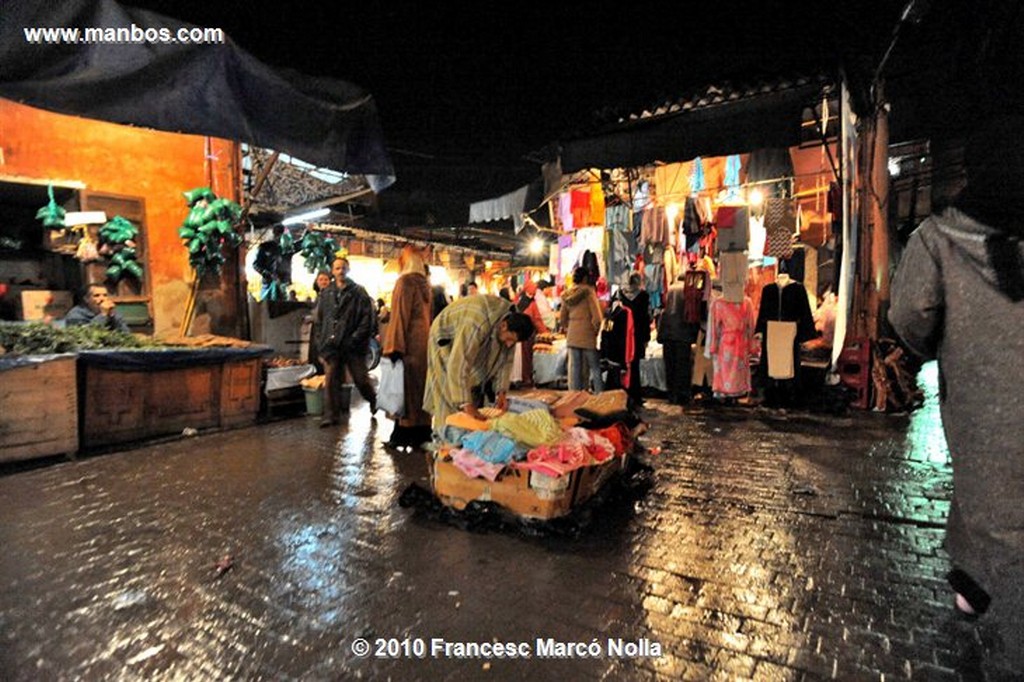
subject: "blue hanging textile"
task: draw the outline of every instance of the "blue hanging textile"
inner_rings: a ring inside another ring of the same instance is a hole
[[[738,189],[740,182],[740,177],[741,161],[739,155],[729,155],[726,160],[724,184],[727,189],[727,197],[731,199],[739,197]]]
[[[697,156],[694,160],[693,165],[693,171],[691,177],[691,189],[694,193],[702,191],[706,188],[706,182],[701,157]]]

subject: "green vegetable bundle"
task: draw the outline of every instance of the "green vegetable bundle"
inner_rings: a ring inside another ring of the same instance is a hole
[[[235,249],[242,241],[242,237],[234,228],[235,223],[241,218],[242,209],[238,204],[229,200],[217,198],[209,188],[197,188],[183,193],[190,207],[190,211],[178,233],[189,252],[190,263],[200,277],[209,272],[218,274],[226,259],[223,254],[224,245]]]
[[[117,281],[126,274],[131,275],[137,279],[141,279],[143,272],[142,266],[138,263],[135,239],[139,230],[128,220],[118,215],[113,218],[102,226],[99,231],[100,243],[99,253],[109,256],[108,267],[106,273],[108,279]]]
[[[52,185],[48,185],[48,189],[49,203],[37,211],[36,218],[42,221],[43,226],[48,228],[61,229],[65,228],[65,217],[66,213],[65,209],[56,203]]]
[[[76,326],[60,328],[41,323],[0,323],[0,344],[8,353],[23,354],[48,354],[112,348],[145,348],[158,346],[155,342],[125,332],[113,331],[90,325]]]
[[[337,243],[332,239],[312,230],[307,230],[301,241],[301,254],[304,259],[307,271],[313,273],[330,270],[339,247]]]

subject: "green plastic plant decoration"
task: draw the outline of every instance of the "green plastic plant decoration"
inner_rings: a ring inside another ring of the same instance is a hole
[[[99,254],[108,257],[107,278],[116,282],[127,274],[141,280],[144,268],[138,263],[135,238],[138,234],[138,229],[129,221],[118,214],[100,228],[99,233],[100,243]]]
[[[316,273],[322,271],[330,271],[336,253],[339,247],[337,243],[332,239],[312,230],[307,230],[301,241],[301,254],[304,259],[307,272]]]
[[[200,278],[208,273],[219,274],[225,259],[223,252],[224,245],[235,249],[242,241],[242,236],[234,230],[234,226],[241,217],[242,208],[233,201],[217,198],[210,188],[195,188],[183,194],[190,207],[190,212],[178,232],[188,250],[190,263]]]
[[[36,218],[42,221],[43,227],[54,229],[65,229],[65,220],[66,210],[55,202],[53,186],[49,184],[48,189],[49,203],[37,211]]]

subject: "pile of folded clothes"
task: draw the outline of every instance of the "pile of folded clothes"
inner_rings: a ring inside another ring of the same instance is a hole
[[[604,465],[631,451],[641,424],[630,408],[627,393],[622,390],[613,390],[594,395],[584,391],[536,390],[508,397],[508,411],[501,413],[493,409],[482,413],[489,418],[480,420],[461,412],[448,416],[446,434],[451,441],[441,448],[441,455],[449,457],[466,476],[496,481],[507,467],[528,470],[553,477],[565,476],[582,467]]]

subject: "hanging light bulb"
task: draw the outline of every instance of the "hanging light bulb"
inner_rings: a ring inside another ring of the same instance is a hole
[[[535,237],[530,241],[529,246],[529,250],[532,255],[539,255],[543,252],[544,248],[544,240],[538,237]]]
[[[762,191],[758,188],[754,188],[749,195],[749,204],[752,206],[757,207],[762,205],[764,201],[764,195]]]

